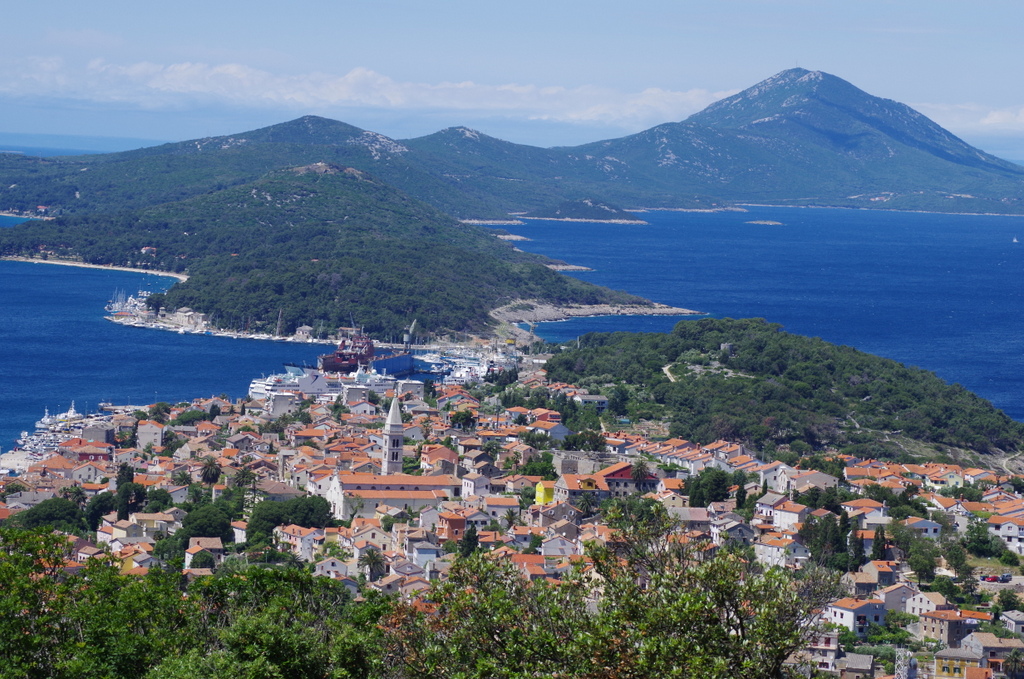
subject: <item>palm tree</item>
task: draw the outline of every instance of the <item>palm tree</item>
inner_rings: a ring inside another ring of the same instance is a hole
[[[209,455],[203,458],[200,473],[200,480],[209,486],[212,494],[212,487],[219,479],[221,475],[221,469],[216,459]]]
[[[591,514],[596,505],[596,498],[591,492],[584,492],[575,504],[580,511],[582,516],[587,516]]]
[[[81,486],[74,485],[72,486],[67,486],[61,490],[61,495],[63,498],[73,502],[80,507],[84,506],[87,500],[84,490]]]
[[[505,522],[508,529],[512,529],[512,526],[516,524],[519,518],[519,513],[510,507],[507,510],[503,518]]]
[[[1024,670],[1024,653],[1018,648],[1014,648],[1007,656],[1003,663],[1003,671],[1012,679],[1016,679]]]
[[[647,481],[650,474],[650,469],[647,463],[647,461],[642,458],[638,458],[632,465],[631,470],[631,478],[637,486],[637,490],[639,491],[641,486]]]
[[[253,471],[247,468],[242,468],[237,471],[232,479],[232,484],[237,488],[247,489],[248,487],[252,487],[253,496],[255,496],[255,487],[257,476]],[[245,497],[243,494],[243,506]]]
[[[247,468],[241,468],[236,472],[232,478],[232,485],[237,488],[244,488],[252,484],[255,476],[256,476],[254,472]]]
[[[358,566],[367,569],[368,579],[372,582],[380,578],[383,574],[385,570],[385,563],[384,558],[381,552],[375,549],[369,549],[360,556],[357,562]]]
[[[192,482],[192,477],[186,469],[179,469],[172,474],[172,483],[181,486],[189,486]]]

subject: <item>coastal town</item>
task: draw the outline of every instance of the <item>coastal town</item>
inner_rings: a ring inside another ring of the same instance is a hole
[[[935,463],[908,464],[828,453],[797,461],[767,460],[738,441],[693,442],[671,437],[654,422],[639,423],[609,414],[609,396],[548,380],[542,356],[517,356],[515,361],[452,385],[401,379],[357,369],[353,374],[329,375],[310,370],[255,380],[246,398],[205,397],[182,403],[113,407],[89,418],[72,411],[43,417],[35,448],[4,455],[0,520],[7,524],[62,501],[85,513],[89,532],[70,533],[63,573],[76,573],[92,559],[106,560],[130,577],[173,566],[191,580],[248,564],[295,565],[342,584],[355,599],[374,592],[415,603],[444,581],[457,559],[475,551],[513,565],[524,580],[556,583],[588,561],[593,547],[614,545],[618,537],[601,512],[609,501],[628,499],[657,504],[674,520],[674,537],[711,553],[734,551],[763,565],[797,572],[822,563],[842,571],[842,594],[818,612],[818,631],[789,662],[839,677],[1012,677],[1024,654],[1024,582],[1018,563],[1024,552],[1024,477],[996,470]],[[557,405],[600,423],[594,430],[571,431]],[[969,555],[949,544],[981,545]]]

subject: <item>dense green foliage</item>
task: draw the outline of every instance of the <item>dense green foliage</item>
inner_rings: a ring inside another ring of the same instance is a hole
[[[313,496],[295,498],[284,502],[274,501],[262,501],[255,506],[249,519],[247,529],[247,543],[251,546],[265,546],[273,543],[273,531],[276,526],[293,524],[309,528],[313,527],[322,528],[332,524],[332,514],[329,504],[323,497]]]
[[[367,591],[357,604],[342,584],[287,565],[246,566],[229,559],[215,574],[186,581],[178,572],[153,568],[146,576],[125,576],[101,557],[69,566],[71,542],[58,534],[0,528],[0,643],[3,650],[0,678],[135,679],[361,677],[387,679],[555,676],[589,678],[666,676],[671,677],[755,678],[788,676],[782,662],[812,634],[810,613],[839,591],[837,578],[810,568],[796,577],[778,569],[765,569],[724,553],[698,562],[685,545],[664,539],[676,527],[659,503],[633,497],[611,502],[603,509],[619,536],[615,550],[593,548],[594,568],[572,571],[559,586],[527,579],[508,561],[491,559],[466,542],[447,579],[414,606]],[[601,577],[599,604],[594,607],[595,573]],[[374,576],[373,564],[359,562]]]
[[[551,379],[599,389],[620,381],[631,392],[630,413],[651,413],[670,417],[672,434],[705,443],[718,439],[743,440],[769,449],[785,444],[802,453],[832,445],[868,457],[891,456],[903,450],[891,441],[895,434],[936,445],[962,447],[981,452],[1020,448],[1024,427],[959,385],[948,385],[932,373],[821,340],[792,335],[762,320],[707,319],[679,322],[670,334],[589,334],[580,339],[580,348],[562,351],[545,365]],[[671,382],[663,369],[667,366],[675,380]]]
[[[33,507],[14,515],[9,522],[13,526],[28,529],[43,527],[75,534],[85,534],[87,526],[85,513],[74,503],[64,498],[52,498],[41,502]]]
[[[399,604],[386,624],[386,661],[406,670],[391,676],[434,678],[550,677],[629,678],[653,677],[762,678],[788,676],[783,661],[803,642],[813,626],[810,613],[838,591],[838,578],[813,567],[795,577],[777,569],[765,569],[727,554],[698,560],[686,545],[664,541],[673,526],[661,504],[634,498],[610,502],[605,509],[608,520],[620,533],[617,549],[592,548],[593,569],[571,573],[557,586],[525,579],[513,564],[476,555],[456,562],[445,583],[436,588],[428,608]],[[598,604],[587,605],[597,580],[601,583]]]
[[[327,578],[316,578],[304,570],[250,568],[242,574],[203,578],[187,585],[177,573],[153,570],[143,578],[125,577],[99,559],[90,560],[78,574],[60,574],[69,544],[59,536],[0,529],[0,645],[3,649],[0,678],[148,678],[366,677],[373,663],[374,622],[385,609],[378,603],[352,604],[347,589]]]
[[[171,288],[162,300],[170,308],[188,307],[212,315],[214,324],[226,328],[275,331],[279,320],[287,333],[304,324],[332,329],[355,321],[376,335],[397,334],[414,319],[427,330],[479,330],[488,323],[488,311],[513,299],[541,299],[553,303],[643,302],[636,297],[611,291],[556,273],[544,265],[545,258],[518,252],[482,227],[463,224],[358,171],[323,164],[271,173],[255,182],[137,211],[68,216],[51,221],[25,223],[0,233],[0,253],[30,255],[43,250],[57,256],[78,257],[89,263],[128,266],[189,273],[190,279]]]

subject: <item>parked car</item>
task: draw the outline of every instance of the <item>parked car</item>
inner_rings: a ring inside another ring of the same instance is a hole
[[[1012,574],[1008,573],[1004,573],[999,576],[998,581],[1002,583],[1008,583],[1012,581]]]
[[[983,578],[985,582],[999,582],[999,579],[1000,580],[998,576],[990,575],[991,576],[986,576]]]

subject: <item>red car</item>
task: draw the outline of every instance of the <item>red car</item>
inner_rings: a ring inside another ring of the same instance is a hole
[[[983,581],[990,582],[997,582],[999,581],[999,577],[997,576],[986,576]]]

